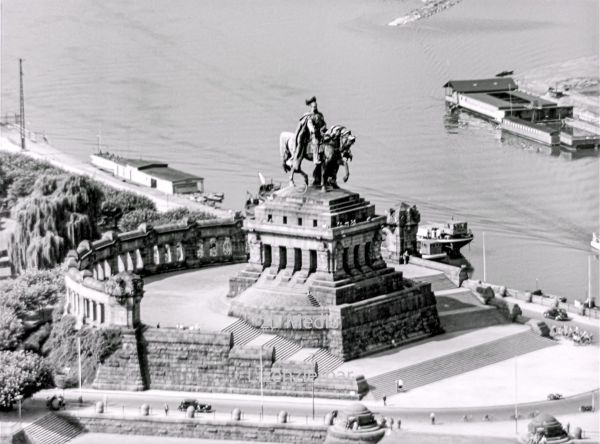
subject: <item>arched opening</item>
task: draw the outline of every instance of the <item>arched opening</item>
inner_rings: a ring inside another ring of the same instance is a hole
[[[272,260],[272,252],[271,245],[265,244],[263,246],[263,267],[266,268],[271,266]]]

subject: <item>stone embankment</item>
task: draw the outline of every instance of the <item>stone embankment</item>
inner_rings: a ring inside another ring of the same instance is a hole
[[[129,182],[124,181],[96,168],[91,164],[78,159],[52,146],[45,137],[36,136],[33,132],[27,130],[26,151],[21,149],[18,129],[15,125],[2,123],[0,137],[0,151],[21,154],[42,162],[47,162],[56,167],[73,174],[88,176],[113,188],[119,190],[129,191],[146,197],[152,200],[160,212],[181,207],[185,207],[196,211],[200,211],[211,214],[219,218],[233,216],[234,211],[220,209],[193,201],[181,195],[167,195],[155,189],[143,187]]]

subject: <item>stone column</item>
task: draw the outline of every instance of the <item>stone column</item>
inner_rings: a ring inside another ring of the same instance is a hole
[[[271,265],[266,272],[269,279],[274,279],[276,275],[277,275],[279,271],[280,257],[279,245],[273,244],[271,246]]]
[[[262,252],[262,243],[259,239],[257,235],[253,233],[249,233],[248,238],[249,252],[250,256],[248,264],[252,269],[262,270],[263,265]]]
[[[282,272],[282,281],[289,281],[294,273],[295,259],[295,248],[288,246],[286,249],[286,268]]]

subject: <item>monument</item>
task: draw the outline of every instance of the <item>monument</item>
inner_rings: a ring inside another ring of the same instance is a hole
[[[328,156],[348,159],[352,158],[349,147],[354,143],[354,137],[345,133],[345,140],[338,126],[324,131],[318,149],[312,151],[322,158],[316,167],[321,169],[321,180],[312,186],[290,186],[274,193],[255,209],[254,218],[245,220],[243,229],[247,232],[250,257],[247,267],[230,281],[229,297],[233,297],[228,314],[242,318],[255,327],[297,341],[304,347],[325,348],[334,355],[346,360],[387,349],[441,332],[435,299],[429,283],[417,283],[403,278],[402,273],[387,266],[381,255],[382,230],[387,218],[376,214],[374,206],[357,193],[337,187],[337,169],[329,166],[326,160]],[[300,147],[306,157],[294,160],[291,172],[300,171],[301,159],[309,159],[308,150]],[[284,163],[290,159],[282,155]]]

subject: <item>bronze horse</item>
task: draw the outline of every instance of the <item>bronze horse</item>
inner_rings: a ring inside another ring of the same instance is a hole
[[[317,164],[313,172],[314,185],[321,186],[324,192],[328,184],[335,188],[339,188],[337,184],[337,174],[340,166],[344,164],[345,170],[345,175],[342,180],[345,182],[349,179],[349,167],[348,163],[353,157],[351,149],[356,140],[349,129],[343,126],[335,125],[323,134],[323,140],[319,147],[319,154],[321,158],[321,162]],[[290,185],[294,185],[293,177],[296,172],[303,176],[306,185],[308,185],[308,176],[301,168],[302,159],[313,161],[312,155],[306,148],[307,144],[301,147],[302,153],[296,153],[297,148],[295,142],[294,134],[290,132],[282,132],[280,135],[280,152],[283,168],[285,172],[291,172],[290,177]]]

